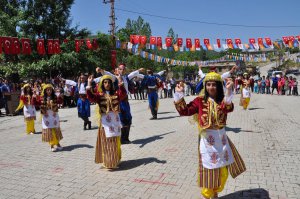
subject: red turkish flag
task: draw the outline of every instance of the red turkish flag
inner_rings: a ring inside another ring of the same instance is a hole
[[[21,40],[22,46],[22,54],[26,55],[30,55],[31,54],[31,50],[30,39],[26,38],[22,38]]]
[[[232,49],[233,47],[233,43],[232,39],[226,39],[226,43],[227,41],[228,48]]]
[[[235,41],[236,46],[237,45],[241,44],[241,39],[240,38],[236,38]]]
[[[147,37],[145,36],[140,36],[140,42],[142,45],[146,45],[147,41]]]
[[[233,44],[232,39],[226,39],[227,45],[232,45]]]
[[[151,36],[150,39],[150,44],[152,45],[156,45],[157,44],[157,40],[156,37]]]
[[[192,42],[191,38],[187,38],[186,41],[186,47],[188,48],[192,48]]]
[[[162,45],[162,37],[157,37],[157,46],[161,47]]]
[[[289,36],[288,39],[289,41],[293,42],[295,39],[295,37],[293,36]]]
[[[201,47],[200,44],[200,39],[196,39],[194,40],[195,44],[195,48],[200,48]]]
[[[170,37],[166,37],[165,42],[166,42],[166,46],[169,47],[173,46],[172,45],[172,38]]]
[[[180,47],[183,45],[183,39],[181,38],[177,38],[177,46]]]
[[[217,39],[217,42],[218,48],[221,48],[221,44],[220,39]]]
[[[204,38],[204,43],[206,46],[210,44],[210,40],[206,38],[205,40]]]
[[[19,39],[15,37],[14,37],[11,39],[12,43],[12,48],[11,53],[15,55],[22,53],[21,52]]]
[[[270,46],[272,45],[272,42],[270,38],[265,38],[266,44]]]
[[[134,39],[134,43],[132,44],[139,44],[140,42],[140,35],[135,35]]]
[[[258,38],[257,40],[259,45],[263,45],[263,38]]]
[[[3,41],[1,42],[3,42],[4,52],[6,54],[12,54],[12,42],[11,37],[3,37]]]
[[[91,43],[90,39],[86,39],[86,42],[87,48],[91,50],[92,49],[93,49],[92,43]]]
[[[98,49],[99,47],[97,40],[98,39],[93,39],[92,43],[93,49],[94,50]]]
[[[299,35],[295,37],[299,40],[297,41],[300,41],[300,35]]]
[[[115,69],[117,60],[116,61],[117,55],[117,54],[116,50],[111,50],[111,64],[113,71]]]
[[[78,53],[80,50],[81,44],[82,46],[82,41],[79,39],[75,39],[75,51]]]
[[[0,54],[2,54],[2,40],[3,40],[1,36],[0,38]]]
[[[255,44],[256,43],[254,38],[250,38],[249,40],[249,44]]]
[[[37,51],[39,55],[45,55],[46,53],[44,43],[44,39],[37,39]]]
[[[59,40],[60,39],[54,39],[53,42],[53,50],[54,54],[58,54],[61,53],[60,45]]]
[[[130,35],[130,43],[134,43],[134,39],[135,35]]]
[[[285,44],[288,44],[289,42],[289,38],[285,36],[282,37],[282,38]]]
[[[53,39],[48,39],[47,42],[48,42],[47,45],[48,49],[48,53],[49,55],[54,54],[54,44]]]

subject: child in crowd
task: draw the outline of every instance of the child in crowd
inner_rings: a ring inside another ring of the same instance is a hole
[[[258,93],[258,82],[259,81],[255,80],[254,85],[254,93]]]

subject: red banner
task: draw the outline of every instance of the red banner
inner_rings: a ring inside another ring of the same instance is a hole
[[[90,40],[91,39],[86,39],[86,44],[88,49],[91,50],[93,49],[93,46]]]
[[[266,44],[270,46],[272,45],[272,42],[270,38],[265,38]]]
[[[21,40],[22,46],[22,54],[26,55],[30,55],[31,54],[31,50],[30,39],[26,38],[22,38]]]
[[[263,45],[263,38],[258,38],[257,40],[259,45]]]
[[[235,44],[238,45],[240,45],[242,43],[240,38],[236,38],[235,40]]]
[[[80,48],[82,44],[82,41],[79,39],[75,39],[75,51],[78,52],[80,51]]]
[[[205,40],[204,38],[204,43],[206,46],[210,45],[210,40],[206,38]]]
[[[17,55],[21,53],[20,45],[19,40],[18,38],[14,37],[11,39],[12,43],[11,53],[15,55]]]
[[[172,38],[170,37],[166,37],[165,42],[166,42],[166,46],[169,47],[173,46],[172,45]]]
[[[37,39],[37,51],[39,55],[45,55],[46,53],[44,43],[44,39]]]
[[[12,42],[11,37],[3,37],[3,41],[1,42],[3,42],[4,52],[6,54],[12,54]]]
[[[48,42],[47,45],[48,49],[48,53],[49,55],[54,54],[54,50],[53,39],[48,39],[47,42]]]
[[[116,65],[116,60],[117,54],[116,50],[111,50],[111,64],[113,71],[115,69]]]
[[[135,35],[134,38],[134,43],[132,44],[140,44],[140,36],[139,35]]]
[[[3,40],[1,36],[0,38],[0,54],[2,54],[2,43],[3,45],[2,40]]]
[[[157,40],[156,37],[151,36],[150,39],[150,44],[152,45],[156,45],[157,44]]]
[[[249,44],[255,44],[255,39],[254,38],[250,38],[249,40]]]
[[[282,37],[284,43],[287,44],[289,43],[289,38],[285,36]]]
[[[200,48],[201,47],[200,44],[200,39],[195,39],[195,48]]]
[[[217,39],[217,44],[218,48],[221,48],[221,43],[220,39]]]
[[[61,52],[59,39],[54,39],[53,42],[53,50],[54,54],[60,54]]]
[[[191,38],[187,38],[186,41],[186,48],[192,48],[192,42]]]
[[[147,41],[147,37],[145,36],[140,36],[140,42],[142,45],[146,45]]]
[[[180,47],[183,45],[183,39],[181,38],[177,38],[177,46]]]
[[[162,45],[162,37],[157,37],[157,46],[161,47]]]
[[[98,49],[99,47],[97,40],[98,39],[93,39],[92,43],[93,49],[94,50]]]

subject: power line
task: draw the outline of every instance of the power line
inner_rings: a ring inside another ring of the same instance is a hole
[[[205,24],[212,25],[225,26],[236,27],[255,28],[299,28],[300,26],[300,25],[290,25],[286,26],[280,25],[276,26],[268,25],[248,25],[236,24],[220,23],[203,21],[186,19],[180,18],[170,17],[157,15],[146,13],[138,12],[124,9],[118,8],[114,8],[117,10],[124,12],[137,14],[147,16],[159,18],[173,20],[188,22]]]

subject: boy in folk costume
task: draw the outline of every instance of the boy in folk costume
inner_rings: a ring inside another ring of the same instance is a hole
[[[87,80],[86,76],[82,74],[81,75],[78,80],[78,81],[77,85],[76,82],[71,80],[66,80],[61,78],[61,80],[65,82],[66,85],[75,86],[79,87],[78,88],[79,97],[77,101],[78,118],[79,116],[84,122],[83,129],[86,130],[88,125],[88,129],[91,129],[91,121],[89,121],[90,113],[90,102],[87,98],[86,92]]]
[[[217,198],[219,192],[223,191],[228,175],[228,171],[234,179],[235,178],[246,170],[245,164],[235,147],[226,134],[225,128],[228,113],[232,112],[234,107],[232,102],[233,94],[233,83],[231,79],[227,79],[225,94],[224,96],[223,80],[220,75],[214,72],[210,72],[205,76],[204,83],[204,87],[198,97],[188,104],[187,105],[184,99],[184,87],[179,83],[176,88],[176,92],[174,96],[174,103],[177,110],[181,116],[194,116],[194,118],[198,124],[199,130],[198,155],[199,157],[199,184],[202,189],[201,193],[203,198]]]
[[[47,84],[43,86],[43,87],[41,103],[42,125],[42,141],[45,142],[49,142],[50,146],[50,150],[53,152],[57,150],[62,150],[62,148],[59,142],[63,137],[61,132],[58,111],[57,98],[55,94],[53,86],[51,84]],[[54,146],[58,147],[55,150]]]
[[[116,91],[113,85],[113,80],[112,76],[108,75],[103,75],[100,79],[98,86],[98,91],[95,95],[91,90],[91,87],[93,79],[92,75],[88,79],[87,96],[90,101],[95,102],[99,105],[99,109],[97,114],[100,115],[99,124],[100,122],[98,133],[97,141],[96,145],[95,162],[98,163],[102,163],[104,167],[110,169],[117,168],[120,162],[121,158],[121,128],[122,126],[119,114],[120,112],[120,102],[126,98],[127,98],[127,94],[121,76],[118,76],[118,84],[119,88]]]
[[[29,134],[33,134],[35,133],[35,129],[34,120],[36,120],[36,110],[35,105],[37,105],[37,99],[38,97],[35,93],[34,95],[30,84],[25,84],[22,88],[22,93],[20,97],[20,101],[19,105],[15,111],[18,111],[23,108],[24,117],[26,124],[26,133]]]
[[[159,103],[157,89],[161,83],[161,75],[163,75],[165,71],[160,71],[159,73],[155,74],[154,74],[152,70],[147,70],[147,75],[139,74],[138,73],[138,77],[142,79],[142,85],[146,87],[147,87],[148,92],[148,97],[149,107],[151,111],[152,117],[151,119],[157,119],[157,115]]]

